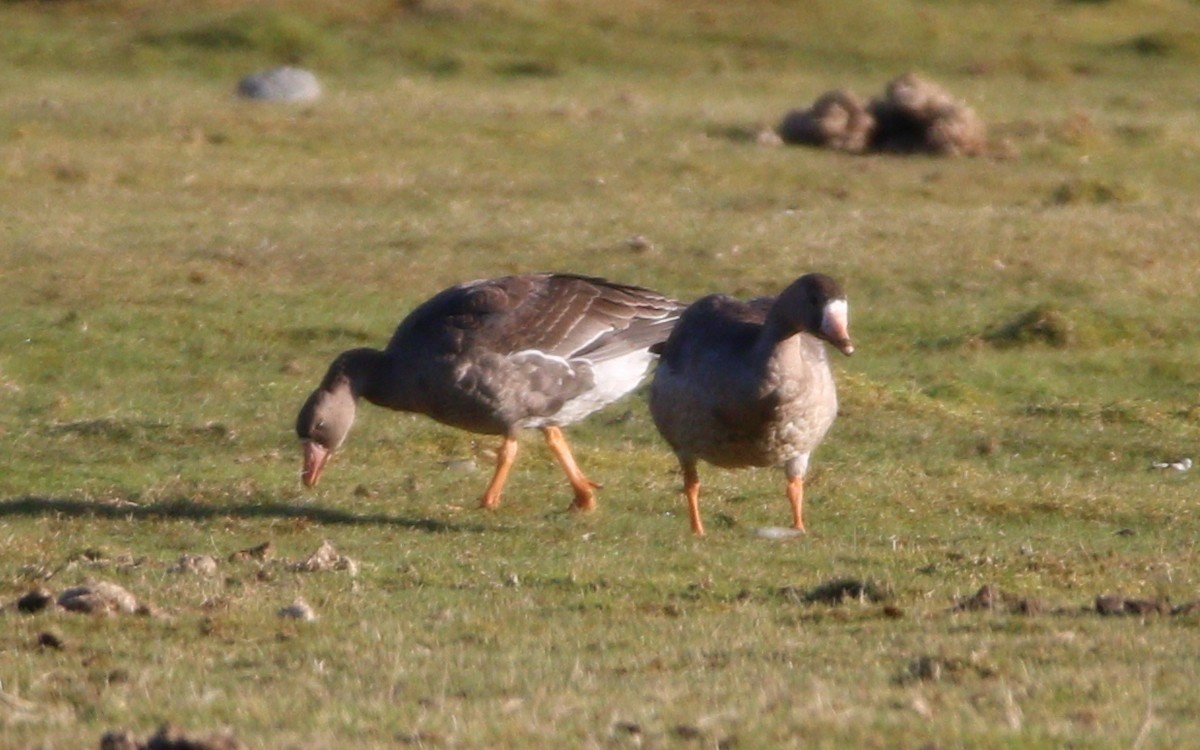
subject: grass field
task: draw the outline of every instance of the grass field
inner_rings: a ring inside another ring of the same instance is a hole
[[[1200,599],[1198,471],[1152,470],[1153,462],[1200,457],[1200,93],[1200,6],[1185,0],[915,3],[423,0],[334,3],[0,1],[0,746],[25,749],[97,747],[104,732],[126,728],[142,739],[168,720],[199,736],[228,727],[247,748],[444,747],[1179,748],[1200,734],[1200,614],[1099,615],[1100,594],[1183,605]],[[843,413],[812,464],[803,540],[775,541],[752,532],[789,521],[782,472],[702,470],[707,538],[691,538],[674,457],[654,432],[642,393],[568,431],[582,467],[603,485],[598,514],[564,513],[571,492],[536,434],[526,441],[501,509],[474,508],[488,475],[490,440],[369,407],[316,491],[301,489],[293,417],[333,356],[350,346],[382,346],[406,311],[445,286],[467,279],[532,270],[569,270],[645,285],[686,300],[711,292],[769,295],[810,269],[836,275],[849,292],[857,355],[836,362]],[[755,135],[835,86],[870,97],[905,71],[919,70],[973,106],[988,124],[996,156],[972,159],[851,155],[759,144]],[[17,612],[16,600],[39,586],[56,594],[92,579],[116,582],[153,607],[153,616]],[[284,63],[302,64],[321,76],[326,96],[311,106],[254,105],[232,95],[241,74]],[[357,571],[292,569],[326,540],[357,563]],[[174,570],[181,555],[213,555],[219,568],[209,576]],[[956,606],[989,583],[1007,596],[991,610]],[[280,619],[277,612],[300,597],[317,612],[314,623]],[[268,541],[275,560],[230,561],[230,554]],[[822,599],[840,580],[862,583],[863,596]]]

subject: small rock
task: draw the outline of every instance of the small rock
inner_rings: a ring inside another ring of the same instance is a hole
[[[963,599],[959,599],[956,603],[955,610],[960,611],[989,610],[994,609],[997,602],[1001,597],[999,590],[993,584],[986,584],[971,597]]]
[[[239,82],[237,90],[240,97],[257,101],[282,102],[307,102],[317,100],[322,94],[321,86],[316,76],[309,71],[299,68],[285,66],[252,74],[244,78]]]
[[[218,566],[217,561],[210,555],[190,555],[186,554],[181,556],[171,568],[171,572],[193,574],[205,576],[212,576],[216,574]]]
[[[304,561],[293,563],[287,567],[291,570],[297,572],[318,572],[334,570],[341,571],[347,571],[352,576],[356,576],[358,572],[358,563],[349,557],[339,554],[329,541],[325,540],[317,550]]]
[[[70,589],[61,594],[58,600],[58,606],[73,612],[111,614],[133,614],[139,612],[139,606],[135,597],[125,589],[113,583],[98,581]]]
[[[61,650],[65,647],[65,643],[59,635],[53,632],[47,631],[38,634],[37,643],[40,648],[45,649]]]
[[[274,547],[271,541],[267,541],[257,546],[237,551],[231,554],[228,558],[230,562],[241,562],[250,560],[267,561],[274,557]]]
[[[278,614],[281,618],[288,619],[294,619],[306,622],[311,622],[316,620],[317,616],[314,610],[302,599],[297,599],[293,604],[279,610]]]
[[[1033,599],[1017,597],[1002,591],[993,584],[987,584],[980,588],[973,596],[957,600],[953,610],[957,612],[966,611],[1001,611],[1016,614],[1034,615],[1040,613],[1043,609],[1042,603]]]
[[[646,253],[654,250],[654,244],[649,239],[642,235],[636,235],[625,240],[625,244],[628,249],[637,253]]]

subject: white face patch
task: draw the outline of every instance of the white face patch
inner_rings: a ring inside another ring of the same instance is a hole
[[[824,310],[821,327],[822,335],[846,354],[851,354],[854,350],[849,341],[849,331],[848,326],[849,312],[848,303],[844,298],[827,302]]]
[[[849,312],[847,300],[841,299],[828,302],[824,310],[822,325],[822,329],[826,331],[835,330],[840,330],[843,336],[848,332]]]

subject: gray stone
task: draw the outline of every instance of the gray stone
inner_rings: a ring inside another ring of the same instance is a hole
[[[309,102],[318,99],[322,92],[321,86],[315,75],[307,70],[291,67],[281,67],[252,74],[242,79],[238,85],[238,95],[244,98],[260,101],[283,102]]]

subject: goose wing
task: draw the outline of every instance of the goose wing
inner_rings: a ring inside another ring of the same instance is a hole
[[[408,348],[419,340],[423,348],[444,353],[483,351],[505,354],[534,351],[553,357],[567,359],[582,357],[594,361],[621,356],[665,340],[683,308],[683,304],[645,288],[612,283],[598,278],[561,274],[539,274],[496,278],[466,283],[446,290],[419,307],[400,325],[389,348]]]

